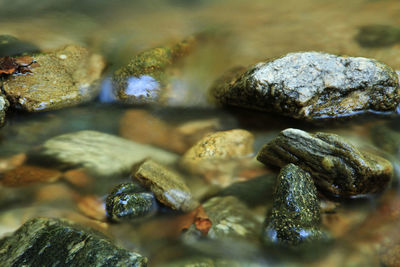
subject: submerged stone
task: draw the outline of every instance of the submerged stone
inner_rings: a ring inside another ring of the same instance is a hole
[[[390,46],[400,42],[400,27],[389,25],[367,25],[360,27],[359,31],[355,37],[355,39],[359,44],[360,46],[369,48]]]
[[[39,51],[39,48],[35,45],[31,43],[24,41],[22,41],[10,35],[0,35],[0,57],[13,56],[18,56],[25,55],[37,52]]]
[[[132,177],[136,179],[147,188],[153,192],[158,201],[175,210],[189,211],[195,208],[196,204],[192,197],[190,190],[185,183],[184,178],[177,173],[160,164],[153,161],[153,160],[148,159],[134,166],[132,173]]]
[[[57,163],[71,167],[81,166],[90,172],[96,175],[109,176],[113,175],[128,174],[134,164],[148,157],[151,157],[161,162],[168,164],[174,163],[178,159],[177,155],[148,145],[139,144],[113,135],[94,131],[79,131],[54,137],[48,140],[37,150],[31,152],[33,159],[38,158],[55,161]]]
[[[400,92],[397,74],[389,67],[375,60],[359,57],[341,57],[325,53],[313,52],[299,52],[288,54],[281,58],[268,62],[256,64],[243,73],[239,70],[230,73],[215,83],[210,90],[211,97],[219,104],[243,107],[277,113],[294,118],[307,120],[330,119],[353,116],[363,113],[388,113],[395,112],[400,100]]]
[[[327,236],[319,227],[321,220],[319,206],[319,201],[317,197],[317,190],[310,175],[292,163],[282,168],[278,176],[277,186],[274,193],[274,200],[272,209],[267,217],[263,231],[262,239],[267,244],[271,243],[276,244],[292,246],[296,246],[327,238]]]
[[[134,57],[127,66],[122,67],[115,72],[112,79],[113,88],[118,99],[123,103],[134,104],[162,103],[166,101],[169,81],[167,70],[172,66],[193,47],[195,40],[194,38],[189,38],[175,45],[173,45],[154,48],[143,52]]]
[[[127,221],[150,216],[157,211],[157,206],[156,201],[154,195],[150,192],[146,192],[145,189],[133,183],[124,183],[116,186],[108,196],[106,202],[106,207],[107,215],[111,220],[116,221]]]
[[[4,124],[5,120],[6,110],[7,110],[9,106],[9,102],[8,101],[4,95],[0,93],[0,127]]]
[[[28,221],[17,230],[13,235],[3,238],[0,242],[0,260],[3,266],[147,266],[147,259],[138,254],[118,247],[113,244],[101,234],[81,227],[74,223],[64,220],[45,218],[36,218]]]
[[[231,173],[236,169],[239,163],[239,160],[249,159],[253,152],[253,146],[254,138],[252,134],[246,130],[234,129],[235,130],[222,131],[207,135],[199,141],[185,153],[180,162],[181,167],[194,174],[199,174],[205,176],[208,180],[222,184],[225,184],[230,181],[225,181],[224,176],[232,177]]]
[[[105,66],[105,63],[100,55],[90,54],[88,50],[82,47],[75,45],[70,45],[62,49],[48,53],[38,54],[33,56],[36,62],[30,68],[31,72],[24,75],[13,75],[4,80],[3,85],[4,92],[12,104],[14,106],[30,112],[34,112],[58,109],[75,105],[92,100],[97,94],[97,87],[95,83],[99,78]]]
[[[354,197],[365,194],[382,192],[387,186],[391,180],[393,173],[393,168],[390,162],[385,159],[367,152],[361,152],[344,139],[334,134],[322,133],[310,134],[301,130],[289,128],[281,132],[278,136],[263,147],[259,152],[257,158],[259,161],[267,165],[283,167],[289,163],[294,163],[311,174],[317,186],[321,189],[332,195],[346,198],[350,197]]]
[[[400,156],[400,133],[396,131],[390,127],[386,125],[377,125],[371,129],[371,137],[374,144],[381,149],[394,155],[398,157]]]

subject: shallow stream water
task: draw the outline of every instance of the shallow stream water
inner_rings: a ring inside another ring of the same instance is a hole
[[[400,3],[396,0],[290,0],[286,1],[268,0],[247,1],[243,0],[194,0],[106,1],[42,0],[34,3],[26,0],[0,1],[0,34],[9,34],[37,45],[41,50],[52,49],[76,42],[104,56],[108,66],[103,76],[103,88],[107,88],[107,79],[114,70],[124,65],[137,53],[149,48],[180,40],[190,35],[212,30],[217,37],[202,44],[185,61],[184,67],[173,86],[176,98],[172,100],[169,107],[139,107],[108,103],[103,98],[81,106],[50,112],[30,114],[15,110],[8,115],[6,125],[0,129],[0,159],[4,161],[17,154],[26,153],[50,138],[61,134],[83,130],[93,130],[117,135],[121,133],[121,119],[126,112],[133,109],[144,109],[173,126],[192,121],[218,118],[221,130],[240,128],[248,130],[255,135],[254,152],[285,128],[297,128],[309,131],[325,131],[339,134],[347,138],[357,146],[379,153],[391,159],[396,169],[399,158],[381,151],[372,144],[369,130],[379,123],[397,123],[400,118],[373,118],[320,125],[314,125],[259,112],[239,109],[218,109],[207,103],[206,91],[214,80],[231,67],[239,65],[245,66],[296,51],[322,51],[336,54],[374,58],[383,62],[395,69],[400,69],[400,42],[381,47],[362,47],[355,38],[361,26],[378,24],[400,26]],[[77,185],[65,180],[16,188],[0,187],[0,235],[12,232],[28,219],[39,216],[66,217],[94,227],[106,233],[120,246],[137,251],[148,257],[150,266],[164,266],[168,263],[189,258],[190,256],[232,259],[240,266],[268,266],[272,264],[283,266],[380,266],[382,256],[373,248],[393,235],[399,240],[400,210],[400,197],[396,173],[392,187],[381,196],[341,202],[335,213],[325,213],[322,223],[338,238],[330,247],[288,254],[284,251],[265,248],[258,243],[206,241],[187,246],[175,232],[174,214],[166,214],[131,224],[111,224],[90,219],[78,206],[83,196],[94,196],[103,201],[114,185],[129,180],[129,177],[94,177],[85,185]],[[209,197],[205,192],[215,186],[195,177],[186,177],[194,195]],[[262,222],[271,203],[249,208]],[[141,121],[130,121],[134,127],[141,127]],[[258,175],[248,174],[238,180],[248,179]],[[263,169],[260,173],[269,173],[274,171]],[[86,210],[95,209],[87,204]]]

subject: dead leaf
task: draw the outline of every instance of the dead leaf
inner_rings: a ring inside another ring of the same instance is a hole
[[[24,56],[22,57],[15,58],[11,57],[0,57],[0,76],[1,74],[10,75],[16,73],[24,74],[27,73],[32,73],[30,69],[30,67],[35,67],[39,66],[39,64],[35,62],[34,57]]]

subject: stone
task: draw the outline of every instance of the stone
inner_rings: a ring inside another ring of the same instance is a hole
[[[179,164],[186,170],[192,173],[205,176],[209,181],[213,181],[225,185],[230,182],[223,179],[224,175],[230,177],[240,163],[239,160],[248,160],[253,152],[253,146],[254,138],[252,134],[246,130],[234,129],[235,130],[222,131],[207,135],[199,141],[184,154]]]
[[[278,176],[277,186],[274,193],[274,199],[273,206],[266,220],[262,236],[263,241],[267,244],[277,244],[285,246],[297,246],[308,243],[327,238],[326,234],[319,229],[321,219],[319,207],[319,201],[317,197],[317,191],[310,174],[293,164],[289,164],[282,168]]]
[[[268,175],[263,175],[244,181],[234,183],[227,187],[221,190],[218,194],[218,196],[233,196],[237,198],[246,204],[250,207],[253,207],[259,205],[264,205],[271,202],[273,193],[275,187],[276,181],[276,175],[272,174],[266,174]]]
[[[355,41],[356,40],[360,46],[368,48],[385,47],[393,45],[400,42],[400,27],[389,25],[378,25],[365,25],[359,28],[359,31],[355,37]]]
[[[115,187],[112,191],[108,196],[106,202],[106,206],[107,216],[113,221],[119,222],[122,221],[129,221],[145,217],[149,217],[152,215],[154,215],[157,210],[157,206],[155,198],[153,193],[147,192],[144,188],[133,183],[124,183]]]
[[[191,50],[195,43],[195,38],[189,38],[176,44],[154,48],[140,53],[131,60],[128,65],[121,68],[114,72],[112,79],[113,88],[116,96],[121,102],[131,104],[140,104],[165,103],[167,99],[167,94],[169,83],[169,76],[167,72],[177,61]]]
[[[370,135],[371,133],[371,138],[374,144],[381,149],[398,157],[400,156],[400,133],[391,128],[390,125],[375,125],[371,130]]]
[[[93,131],[79,131],[54,137],[48,140],[37,150],[31,151],[31,157],[52,160],[60,164],[73,167],[80,166],[84,168],[91,174],[105,176],[110,176],[130,173],[133,164],[138,162],[148,157],[151,157],[166,164],[171,164],[178,160],[177,155],[148,145],[143,145],[109,134]]]
[[[218,119],[198,120],[188,122],[177,126],[168,124],[168,123],[152,115],[149,111],[139,109],[127,110],[123,116],[122,115],[120,126],[120,135],[125,138],[141,143],[154,145],[180,154],[184,153],[199,140],[207,134],[214,132],[219,128],[219,123]],[[140,124],[140,128],[136,126]]]
[[[389,114],[395,112],[400,101],[399,86],[397,74],[389,67],[375,60],[359,57],[341,57],[325,53],[313,52],[299,52],[289,54],[273,61],[256,64],[243,73],[240,69],[227,74],[215,83],[210,89],[211,98],[219,104],[242,107],[277,113],[289,117],[311,121],[326,119],[337,119],[343,117],[350,117],[366,113],[380,113]]]
[[[197,205],[196,201],[193,200],[192,195],[183,178],[179,174],[152,160],[147,159],[135,166],[132,171],[132,177],[140,182],[144,186],[153,192],[158,201],[174,210],[180,210],[185,212],[193,210]]]
[[[96,82],[98,81],[105,66],[105,63],[101,56],[96,54],[90,54],[88,50],[82,47],[75,45],[70,45],[58,50],[51,52],[33,55],[35,62],[30,68],[32,74],[9,76],[3,83],[3,89],[8,99],[14,107],[22,109],[31,112],[53,110],[76,105],[82,103],[92,100],[98,93]]]
[[[6,112],[9,106],[9,103],[5,96],[0,92],[0,128],[5,122],[5,120]]]
[[[337,135],[322,132],[311,134],[301,130],[289,128],[281,132],[277,137],[261,148],[257,156],[258,160],[266,165],[282,167],[290,163],[294,163],[306,171],[310,173],[317,187],[332,196],[345,198],[358,197],[366,194],[379,193],[383,191],[388,185],[393,175],[393,168],[391,163],[385,159],[370,153],[357,150],[354,146],[344,139]]]
[[[28,54],[35,53],[39,51],[39,48],[35,45],[31,43],[19,40],[13,36],[9,35],[0,35],[0,57],[28,55]]]
[[[23,165],[5,173],[1,179],[0,178],[0,183],[5,186],[10,187],[15,187],[26,186],[34,183],[43,182],[53,182],[57,180],[61,177],[62,173],[60,171],[53,169],[30,165]]]
[[[4,266],[106,266],[147,266],[147,259],[139,254],[117,247],[101,234],[92,230],[81,227],[76,224],[66,220],[43,218],[36,218],[28,221],[17,230],[13,235],[3,238],[0,242],[0,260]]]
[[[261,228],[261,224],[251,212],[246,205],[236,198],[232,196],[226,196],[224,197],[214,197],[206,201],[203,205],[203,207],[208,217],[212,223],[211,227],[208,232],[207,237],[214,240],[235,239],[257,242],[259,238],[259,233]],[[185,239],[189,239],[190,234],[196,236],[196,233],[191,226],[188,231],[184,233]]]

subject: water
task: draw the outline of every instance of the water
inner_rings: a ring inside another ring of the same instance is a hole
[[[113,71],[127,63],[131,57],[148,48],[180,40],[190,35],[211,30],[215,36],[211,41],[204,42],[185,62],[172,87],[174,98],[169,101],[170,107],[147,108],[149,112],[173,126],[199,119],[219,118],[222,122],[221,130],[239,128],[250,130],[256,136],[255,151],[284,128],[291,127],[310,131],[321,130],[338,133],[359,146],[376,152],[369,135],[370,126],[387,121],[374,119],[343,124],[325,125],[312,125],[255,112],[235,109],[223,110],[212,108],[207,101],[206,91],[215,79],[225,71],[236,65],[245,66],[296,51],[323,51],[337,54],[375,58],[396,69],[400,69],[400,44],[374,48],[361,47],[354,38],[361,26],[375,24],[400,25],[400,3],[396,0],[329,0],[247,1],[243,0],[193,1],[174,0],[128,1],[85,1],[63,0],[57,2],[44,0],[33,3],[26,0],[4,1],[0,2],[0,28],[2,34],[9,34],[30,42],[44,50],[57,48],[72,43],[84,45],[105,57],[108,64],[103,77],[103,87],[110,86],[107,79]],[[4,187],[0,188],[0,230],[2,234],[13,231],[29,218],[37,216],[66,217],[97,228],[107,233],[120,245],[128,249],[136,250],[149,257],[151,266],[162,266],[171,261],[187,258],[191,255],[199,257],[223,257],[235,260],[253,262],[257,267],[272,263],[311,266],[380,266],[380,256],[373,248],[379,240],[398,235],[399,209],[398,182],[381,197],[342,203],[336,214],[323,215],[323,222],[338,239],[327,251],[308,251],[289,258],[284,251],[267,249],[258,244],[242,242],[227,243],[204,241],[185,246],[176,231],[177,214],[167,214],[134,224],[115,225],[89,219],[77,206],[81,197],[91,195],[103,199],[114,185],[130,179],[122,175],[111,180],[100,177],[82,187],[64,180],[53,183],[37,184],[15,189]],[[81,130],[94,130],[117,135],[121,132],[120,120],[130,106],[117,105],[106,91],[94,103],[52,112],[29,114],[17,111],[7,117],[7,124],[0,131],[0,157],[5,160],[14,155],[27,152],[53,136]],[[187,181],[193,191],[203,192],[212,189],[212,185],[193,177]],[[262,222],[270,203],[250,208]],[[131,91],[136,92],[138,86],[131,86]],[[306,256],[309,252],[321,255]]]

